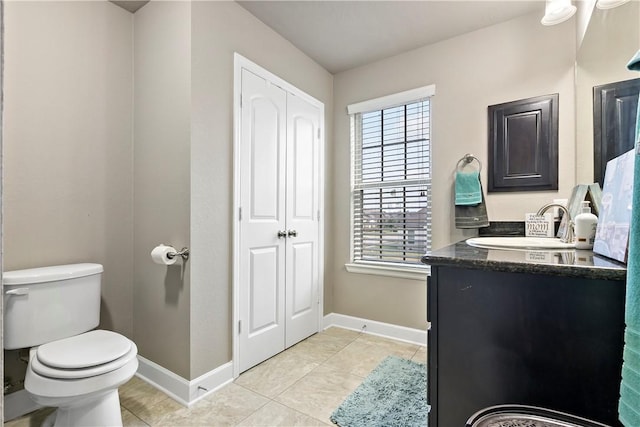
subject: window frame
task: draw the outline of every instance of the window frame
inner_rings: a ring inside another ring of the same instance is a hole
[[[354,141],[357,131],[354,125],[355,119],[354,115],[401,106],[421,101],[435,96],[435,85],[431,85],[352,104],[347,107],[351,131],[350,136],[350,149],[351,153],[350,164],[350,233],[349,238],[350,254],[349,263],[345,263],[346,270],[351,273],[369,274],[417,280],[425,280],[430,273],[430,268],[425,265],[398,263],[386,261],[355,260],[354,236],[355,210],[355,158]],[[430,137],[433,129],[432,110],[432,105],[430,101],[429,119]],[[428,194],[431,194],[431,177],[429,177]],[[431,153],[431,136],[429,141]]]

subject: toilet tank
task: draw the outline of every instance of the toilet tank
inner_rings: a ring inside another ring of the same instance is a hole
[[[84,263],[9,271],[3,273],[4,317],[4,349],[14,349],[32,347],[56,340],[80,334],[98,326],[100,313],[100,291],[103,268],[101,264]]]

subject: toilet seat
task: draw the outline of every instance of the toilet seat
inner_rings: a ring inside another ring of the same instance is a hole
[[[116,389],[121,385],[130,380],[138,369],[137,348],[134,342],[132,351],[117,361],[125,363],[121,367],[99,375],[86,376],[86,370],[79,370],[84,372],[82,378],[56,378],[62,376],[59,370],[54,370],[50,376],[40,374],[33,369],[34,362],[38,363],[35,355],[36,349],[32,349],[32,356],[25,377],[25,388],[33,400],[43,406],[66,406],[70,403],[77,402],[79,396],[91,398],[107,391]]]
[[[56,379],[80,379],[104,374],[120,368],[130,361],[137,353],[137,348],[130,340],[119,334],[103,330],[95,330],[83,334],[45,344],[37,348],[31,360],[31,367],[35,373],[45,377]]]

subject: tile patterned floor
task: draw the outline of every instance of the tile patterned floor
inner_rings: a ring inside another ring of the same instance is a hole
[[[184,407],[166,395],[136,377],[120,388],[121,408],[124,426],[280,426],[322,426],[333,425],[329,419],[331,413],[363,380],[386,356],[394,355],[426,364],[426,348],[419,346],[338,328],[330,328],[309,338],[240,375],[234,382],[213,393],[189,408]],[[47,408],[4,424],[5,427],[17,427],[38,426],[52,410]]]

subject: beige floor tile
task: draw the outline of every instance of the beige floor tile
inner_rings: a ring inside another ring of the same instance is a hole
[[[134,376],[131,380],[119,388],[119,394],[121,406],[125,408],[138,417],[145,421],[153,417],[149,412],[150,408],[154,407],[158,403],[170,399],[169,396],[142,380]],[[175,407],[171,402],[167,405]],[[182,406],[176,402],[172,401],[176,405]]]
[[[306,360],[313,363],[322,363],[355,340],[352,338],[347,338],[336,336],[322,332],[314,335],[286,350],[286,354],[293,354],[297,355],[302,359]]]
[[[342,328],[336,327],[331,327],[326,329],[321,333],[335,337],[340,338],[349,339],[353,341],[361,335],[360,332]]]
[[[53,412],[57,408],[51,408],[43,408],[21,417],[4,423],[4,427],[40,427],[47,416]]]
[[[123,427],[148,427],[148,425],[139,418],[125,408],[121,407],[121,413],[122,417]]]
[[[362,334],[357,338],[356,342],[364,343],[376,346],[376,348],[389,350],[390,354],[397,355],[401,357],[412,357],[415,352],[421,347],[417,344],[407,343],[369,334]]]
[[[133,414],[147,424],[151,426],[159,425],[163,419],[171,417],[175,414],[187,409],[185,406],[170,398],[166,397],[165,399],[152,401],[153,403],[142,402],[138,401],[134,409],[127,408]]]
[[[47,416],[57,408],[44,408],[24,416],[20,418],[3,423],[5,427],[40,427]],[[148,427],[148,425],[134,415],[129,411],[121,407],[121,412],[123,424],[123,427]]]
[[[153,422],[152,426],[165,426],[169,427],[186,426],[214,426],[219,427],[236,425],[269,402],[267,398],[235,384],[230,384],[200,401],[190,408],[185,408],[170,413]]]
[[[322,365],[307,375],[275,399],[277,402],[324,422],[330,423],[329,417],[335,408],[362,382],[362,378]]]
[[[277,355],[257,366],[245,372],[236,379],[235,383],[270,398],[275,397],[318,366],[320,364],[311,362],[298,352],[285,352]]]
[[[239,424],[238,427],[292,427],[297,426],[304,427],[326,427],[328,424],[285,406],[276,402],[271,402],[259,409]]]
[[[427,362],[427,348],[425,347],[420,347],[412,358],[411,360],[418,363],[426,364]]]
[[[393,355],[409,359],[414,355],[416,350],[409,350],[401,346],[397,348],[389,348],[389,346],[379,346],[357,340],[329,359],[323,365],[364,378],[380,363],[387,357]]]

